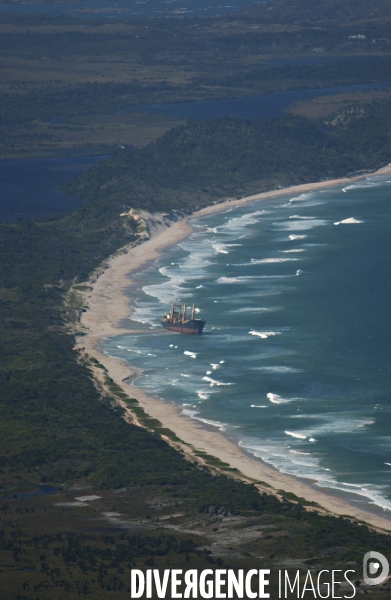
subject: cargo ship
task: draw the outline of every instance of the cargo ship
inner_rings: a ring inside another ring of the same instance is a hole
[[[201,334],[204,328],[205,324],[204,320],[194,318],[195,310],[195,305],[193,304],[191,312],[191,318],[186,320],[186,304],[184,304],[182,312],[182,305],[175,303],[173,303],[171,312],[162,318],[161,322],[164,329],[175,331],[182,333],[197,335]]]

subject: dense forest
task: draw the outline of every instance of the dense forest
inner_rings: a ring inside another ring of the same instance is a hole
[[[148,416],[108,378],[104,391],[95,384],[92,369],[105,367],[75,350],[74,324],[84,307],[72,295],[73,286],[85,285],[92,272],[101,272],[108,256],[139,240],[136,221],[118,216],[132,207],[171,213],[270,188],[346,175],[355,171],[376,169],[391,160],[391,103],[386,101],[346,104],[338,112],[316,120],[292,115],[259,123],[237,118],[183,123],[122,113],[142,104],[224,97],[388,79],[391,30],[388,0],[273,0],[233,15],[206,19],[125,19],[120,23],[64,16],[0,14],[0,52],[4,77],[0,84],[0,145],[2,156],[24,156],[99,151],[110,148],[114,155],[66,186],[67,192],[87,199],[83,208],[52,218],[0,224],[0,410],[0,594],[3,600],[50,600],[88,596],[92,598],[129,598],[131,568],[218,568],[258,568],[263,567],[319,570],[347,565],[357,572],[357,588],[381,600],[389,598],[389,583],[369,592],[361,580],[362,556],[372,547],[387,554],[390,538],[348,518],[328,516],[318,507],[282,489],[272,496],[262,482],[243,482],[230,466],[202,453],[189,462],[167,442],[174,435]],[[268,58],[338,56],[335,62],[269,65]],[[118,398],[133,408],[144,428],[126,422]],[[94,494],[91,503],[77,498]]]
[[[237,118],[227,118],[217,121],[190,122],[166,133],[155,142],[142,149],[129,149],[118,152],[116,156],[95,166],[80,177],[66,185],[64,189],[67,193],[87,199],[116,201],[120,198],[129,205],[153,211],[159,210],[168,211],[174,208],[197,208],[209,202],[227,196],[247,194],[290,183],[296,184],[341,176],[363,169],[377,169],[391,160],[391,103],[386,101],[348,107],[339,114],[329,117],[327,121],[313,121],[304,117],[288,116],[259,123]]]

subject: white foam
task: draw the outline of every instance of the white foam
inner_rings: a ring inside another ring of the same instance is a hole
[[[182,354],[189,356],[194,359],[196,359],[197,355],[196,353],[189,351],[184,351],[184,353]]]
[[[272,440],[253,438],[239,441],[239,446],[244,448],[267,463],[278,469],[279,471],[297,476],[314,480],[319,487],[339,490],[351,495],[352,499],[356,495],[357,498],[364,497],[371,503],[381,507],[386,510],[391,510],[391,503],[389,499],[385,497],[384,492],[387,488],[384,486],[369,484],[349,484],[342,482],[338,482],[331,476],[329,468],[320,466],[320,459],[317,453],[309,453],[291,449],[282,437],[277,440]],[[313,437],[307,441],[315,441]],[[391,462],[387,464],[391,467]],[[291,434],[296,432],[288,432]]]
[[[251,404],[251,408],[268,408],[268,406],[266,405],[255,405]]]
[[[235,385],[232,383],[228,383],[215,380],[213,378],[206,376],[204,376],[203,379],[204,380],[210,383],[210,387],[219,386],[228,386]]]
[[[181,373],[180,375],[183,377],[188,378],[191,376],[189,374],[185,374]]]
[[[343,414],[340,413],[338,416],[326,414],[310,415],[309,414],[291,415],[291,419],[302,419],[315,418],[320,421],[318,425],[314,425],[303,431],[303,434],[307,434],[307,437],[318,436],[331,433],[335,434],[344,433],[359,433],[362,428],[372,425],[374,421],[363,418],[353,418],[349,413]]]
[[[328,225],[328,221],[321,219],[307,219],[297,218],[296,220],[292,220],[272,223],[280,230],[309,230],[320,226],[324,226]]]
[[[316,218],[312,216],[308,216],[292,215],[294,216],[290,216],[289,219],[297,219],[308,220],[312,220]]]
[[[263,367],[256,367],[252,368],[260,371],[275,372],[280,374],[285,373],[299,373],[303,370],[285,366],[265,366]]]
[[[210,396],[210,394],[203,390],[198,390],[197,392],[196,390],[197,396],[198,396],[200,400],[208,400]]]
[[[216,363],[210,363],[214,371],[215,370],[217,369],[220,368],[220,364]]]
[[[223,276],[218,279],[217,278],[217,283],[240,283],[244,281],[248,281],[262,278],[263,277],[255,276],[247,276],[229,277]]]
[[[297,197],[292,198],[288,201],[292,203],[293,202],[304,201],[314,196],[312,192],[309,193],[304,193]]]
[[[352,217],[343,220],[339,222],[335,222],[334,225],[347,224],[356,224],[363,223],[363,221],[358,220]]]
[[[239,445],[264,461],[270,464],[282,472],[293,474],[299,477],[306,477],[310,479],[316,479],[324,476],[324,470],[319,464],[319,457],[310,453],[302,453],[290,452],[290,447],[286,442],[288,438],[285,435],[277,440],[270,440],[253,438],[249,438],[240,442]]]
[[[272,393],[267,393],[267,397],[269,401],[275,404],[285,404],[289,403],[293,401],[299,400],[299,398],[284,398],[276,394]]]
[[[281,332],[269,331],[258,331],[253,330],[249,331],[250,336],[251,335],[261,337],[262,339],[266,339],[269,337],[281,334]]]
[[[304,252],[305,250],[300,248],[298,249],[281,250],[278,252],[287,253],[295,253]]]
[[[194,415],[191,417],[201,422],[219,429],[219,431],[225,432],[226,430],[227,424],[219,421],[215,421],[203,418],[198,417]]]
[[[199,412],[199,411],[192,409],[194,410],[188,409],[183,409],[180,413],[191,418],[194,418]]]
[[[236,283],[240,281],[240,278],[233,277],[229,277],[223,276],[224,277],[220,277],[217,281],[219,283]]]
[[[307,436],[299,433],[287,431],[283,432],[287,435],[295,438],[304,440],[307,439]]]
[[[289,234],[289,239],[292,240],[303,239],[307,237],[306,235],[299,235],[291,234],[290,236]]]
[[[226,246],[223,244],[213,244],[213,246],[212,246],[217,254],[221,253],[222,254],[227,254],[229,253],[227,249],[226,251]]]
[[[262,210],[258,210],[251,213],[245,214],[239,217],[234,217],[228,220],[226,223],[215,228],[215,233],[235,233],[238,235],[242,232],[244,228],[259,222],[259,217],[269,213],[268,211]]]
[[[377,180],[378,181],[367,179],[364,181],[359,182],[361,183],[352,184],[342,189],[343,193],[344,192],[352,190],[365,188],[372,187],[377,187],[382,184],[382,182]]]
[[[319,487],[335,489],[351,494],[365,497],[370,504],[374,504],[386,510],[391,510],[391,501],[383,495],[383,491],[387,487],[373,484],[364,484],[358,485],[348,484],[344,482],[339,482],[332,479],[326,479],[326,478],[316,482]]]
[[[255,259],[251,259],[251,263],[249,264],[255,264],[274,263],[278,263],[296,261],[300,259],[296,258],[267,258],[265,259],[261,259],[257,260]]]

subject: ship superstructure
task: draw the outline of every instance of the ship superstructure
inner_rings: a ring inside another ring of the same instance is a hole
[[[166,329],[183,333],[199,335],[203,330],[205,325],[205,321],[201,319],[195,319],[195,304],[192,305],[191,314],[191,318],[187,320],[186,315],[187,305],[183,304],[183,311],[181,304],[173,303],[170,313],[162,318],[162,326]]]

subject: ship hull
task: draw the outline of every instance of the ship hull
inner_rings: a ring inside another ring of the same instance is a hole
[[[162,321],[162,325],[164,329],[181,333],[189,334],[194,335],[200,335],[202,332],[205,325],[205,321],[199,320],[193,320],[195,321],[190,321],[183,323],[172,323],[168,321]]]

